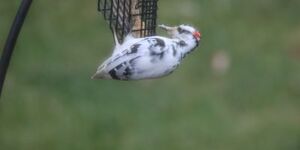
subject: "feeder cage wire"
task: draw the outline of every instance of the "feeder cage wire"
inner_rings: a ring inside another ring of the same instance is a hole
[[[151,36],[156,34],[156,29],[157,7],[157,0],[98,0],[98,11],[102,13],[105,19],[109,24],[111,30],[116,32],[117,38],[121,44],[123,41],[125,36],[131,33],[136,37],[144,37]]]

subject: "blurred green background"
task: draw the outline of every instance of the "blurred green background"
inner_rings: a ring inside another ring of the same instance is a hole
[[[18,41],[8,74],[0,105],[0,150],[92,150],[96,149],[113,150],[233,150],[300,150],[300,0],[294,0],[159,0],[159,23],[175,25],[185,23],[192,24],[201,30],[203,36],[201,46],[185,59],[183,63],[175,73],[168,77],[156,80],[131,82],[89,80],[98,65],[102,61],[111,53],[113,39],[106,23],[96,9],[96,1],[68,0],[61,1],[57,0],[35,0]],[[2,48],[20,0],[0,0],[0,48]]]

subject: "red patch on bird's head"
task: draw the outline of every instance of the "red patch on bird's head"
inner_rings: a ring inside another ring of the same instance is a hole
[[[194,37],[199,41],[201,37],[201,33],[197,31],[196,30],[193,34]]]

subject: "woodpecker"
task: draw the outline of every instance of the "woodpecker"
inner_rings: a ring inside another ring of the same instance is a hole
[[[154,36],[147,37],[143,38],[135,38],[130,34],[126,36],[123,43],[121,45],[117,39],[115,31],[114,33],[114,37],[116,45],[111,56],[104,61],[98,68],[95,74],[91,79],[103,79],[124,80],[128,81],[133,80],[154,79],[166,76],[172,73],[179,65],[185,56],[197,48],[199,44],[201,37],[201,33],[193,27],[188,25],[181,25],[173,27],[168,26],[164,25],[159,25],[159,27],[166,31],[170,37]]]

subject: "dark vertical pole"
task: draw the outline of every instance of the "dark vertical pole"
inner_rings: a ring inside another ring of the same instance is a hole
[[[12,25],[4,48],[2,54],[0,62],[0,97],[2,92],[4,82],[5,80],[6,74],[9,64],[14,48],[19,34],[29,9],[32,2],[32,0],[22,0],[21,4],[19,8],[14,21]]]

